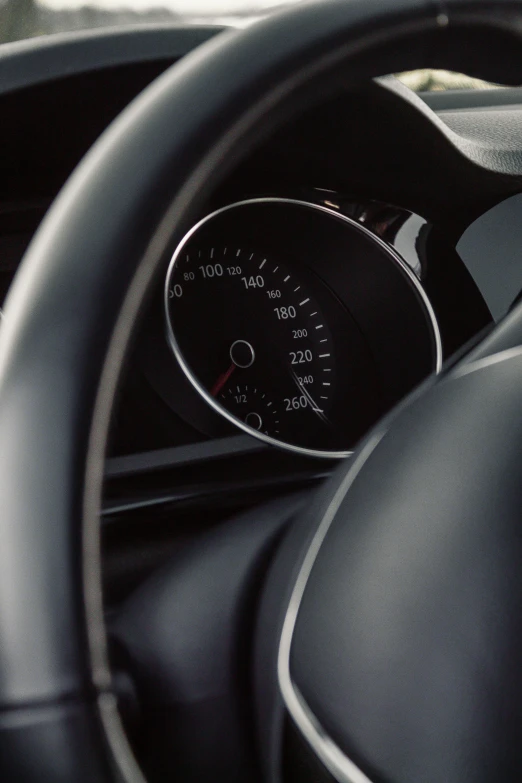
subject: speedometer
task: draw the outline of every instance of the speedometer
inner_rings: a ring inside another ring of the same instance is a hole
[[[209,405],[234,424],[267,441],[301,451],[332,455],[343,455],[353,443],[389,405],[389,394],[376,351],[347,305],[307,261],[311,251],[321,257],[321,234],[315,234],[316,245],[303,244],[307,229],[296,224],[292,238],[292,219],[304,209],[294,212],[297,202],[246,202],[219,210],[196,226],[177,248],[168,272],[165,297],[168,339],[176,358],[192,385]],[[401,280],[411,294],[411,281],[401,268]],[[423,318],[429,355],[431,336]],[[428,355],[427,371],[433,358]]]
[[[227,244],[198,245],[182,254],[174,268],[168,287],[170,321],[174,324],[178,320],[183,323],[183,330],[178,330],[179,360],[185,364],[185,356],[193,357],[186,370],[192,374],[207,396],[216,401],[231,415],[267,436],[298,442],[303,439],[314,417],[327,424],[335,386],[335,356],[331,334],[322,308],[304,280],[282,260],[249,245],[237,245],[232,238]]]

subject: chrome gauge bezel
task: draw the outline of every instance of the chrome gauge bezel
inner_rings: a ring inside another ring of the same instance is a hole
[[[415,288],[424,306],[432,332],[435,349],[434,373],[438,374],[441,370],[443,357],[441,335],[436,316],[430,301],[421,283],[413,271],[392,248],[367,228],[351,218],[325,206],[308,201],[278,197],[264,197],[238,201],[220,208],[207,215],[190,229],[178,245],[170,261],[165,281],[164,302],[167,342],[185,376],[200,396],[214,411],[236,427],[253,437],[270,445],[298,454],[318,458],[341,459],[351,455],[353,450],[334,451],[313,449],[296,445],[255,430],[229,412],[207,391],[194,374],[183,356],[172,327],[169,310],[169,284],[178,260],[187,244],[203,226],[223,213],[242,207],[258,204],[286,204],[319,211],[346,223],[382,248],[407,277]]]

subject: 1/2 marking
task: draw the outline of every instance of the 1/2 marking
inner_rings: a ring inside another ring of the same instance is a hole
[[[267,259],[264,259],[261,264],[260,263],[259,269],[262,269],[265,264]]]

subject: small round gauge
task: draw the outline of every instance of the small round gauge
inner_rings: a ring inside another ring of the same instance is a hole
[[[242,385],[231,383],[226,391],[220,391],[217,398],[225,408],[254,430],[276,438],[280,435],[280,423],[278,407],[262,390],[247,384]],[[219,384],[221,390],[226,385]]]
[[[261,439],[303,453],[329,457],[345,455],[378,418],[440,363],[440,342],[429,304],[415,276],[383,243],[353,221],[305,203],[262,198],[225,207],[202,220],[180,243],[168,269],[165,297],[168,342],[182,370],[202,399],[223,418]]]

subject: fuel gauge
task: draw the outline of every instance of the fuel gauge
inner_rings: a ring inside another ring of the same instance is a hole
[[[253,429],[273,437],[279,434],[279,419],[278,406],[260,389],[251,384],[236,384],[232,383],[228,388],[221,392],[219,398],[223,405],[230,413]]]

